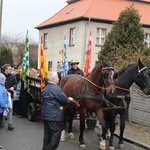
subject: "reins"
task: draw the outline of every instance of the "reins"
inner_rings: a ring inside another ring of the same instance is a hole
[[[133,92],[139,94],[144,94],[144,92],[140,90],[131,90],[117,86],[115,86],[115,88],[129,92]]]
[[[114,86],[115,88],[129,92],[134,92],[140,94],[144,94],[144,92],[140,90],[136,91],[138,90],[131,90],[117,86]],[[93,85],[94,86],[100,89],[104,89],[102,90],[108,89],[100,86],[99,86],[88,79],[82,76],[80,76],[81,78],[87,81]],[[78,74],[78,76],[79,76],[79,75]]]
[[[92,84],[94,86],[100,89],[104,90],[107,89],[98,85],[86,78],[82,76],[79,76],[78,74],[78,76]]]

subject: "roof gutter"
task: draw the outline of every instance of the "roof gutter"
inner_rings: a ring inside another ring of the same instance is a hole
[[[59,22],[56,22],[52,24],[50,24],[43,26],[38,26],[34,28],[40,30],[54,27],[64,25],[75,22],[82,21],[88,21],[89,23],[89,18],[90,18],[90,22],[95,22],[102,23],[113,24],[113,23],[117,21],[115,20],[109,20],[101,18],[102,19],[95,18],[86,17],[80,16],[82,17],[72,19]],[[150,24],[142,24],[143,27],[150,28]]]
[[[115,21],[111,20],[99,19],[95,18],[86,17],[81,16],[81,17],[68,20],[63,21],[50,24],[43,26],[38,26],[34,28],[39,30],[49,28],[58,26],[65,25],[69,23],[71,23],[79,21],[89,21],[89,18],[90,18],[90,21],[95,22],[101,22],[111,24]]]

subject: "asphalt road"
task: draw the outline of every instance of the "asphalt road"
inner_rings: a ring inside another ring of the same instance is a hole
[[[6,125],[4,129],[0,129],[0,143],[3,147],[2,150],[40,150],[42,149],[43,139],[43,122],[39,119],[35,122],[31,122],[29,121],[25,118],[21,118],[17,116],[13,116],[13,124],[15,128],[14,131],[8,131]],[[58,150],[79,150],[79,145],[78,138],[79,132],[78,121],[74,121],[73,129],[75,134],[75,139],[73,140],[67,139],[66,142],[60,142],[60,144]],[[89,130],[87,129],[86,128],[84,137],[85,141],[87,147],[86,150],[99,150],[99,140],[97,136],[97,134],[95,130]],[[125,142],[125,149],[123,150],[144,150],[144,149],[131,144]],[[118,150],[117,145],[118,139],[115,138],[115,149]]]

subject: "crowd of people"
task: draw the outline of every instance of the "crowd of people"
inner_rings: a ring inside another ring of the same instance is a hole
[[[18,113],[17,110],[19,98],[21,85],[21,72],[22,71],[18,70],[15,71],[13,67],[12,68],[10,64],[5,64],[1,67],[0,80],[0,129],[5,127],[6,122],[6,120],[8,125],[7,130],[12,131],[14,130],[13,123],[12,115],[14,115]],[[2,147],[0,144],[0,148]]]
[[[61,108],[61,105],[65,104],[69,104],[73,101],[73,97],[67,97],[60,88],[58,84],[61,78],[60,76],[60,72],[62,71],[61,67],[61,63],[59,61],[59,71],[51,71],[48,75],[48,81],[47,85],[42,91],[42,99],[43,99],[41,111],[42,118],[44,121],[44,133],[43,146],[43,150],[54,150],[58,148],[59,143],[62,129],[63,129],[63,118],[62,116],[63,112]],[[12,131],[14,130],[12,115],[17,115],[19,114],[18,110],[18,106],[20,94],[21,86],[21,74],[22,74],[21,70],[15,70],[10,64],[6,64],[2,66],[0,73],[0,129],[5,127],[6,122],[6,120],[8,125],[7,130]],[[68,74],[77,74],[83,76],[84,74],[82,70],[78,67],[79,62],[75,59],[71,60],[71,67],[68,72]],[[32,67],[29,71],[29,76],[39,77],[40,71],[33,68]],[[1,144],[0,148],[2,148]]]

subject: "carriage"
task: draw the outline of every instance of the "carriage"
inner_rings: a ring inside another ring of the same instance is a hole
[[[40,117],[41,103],[41,89],[40,85],[41,83],[41,79],[36,77],[30,76],[27,75],[26,78],[28,85],[26,89],[24,89],[23,83],[22,81],[22,86],[20,95],[19,106],[19,112],[22,117],[27,116],[28,120],[31,121],[35,121],[37,117]]]

